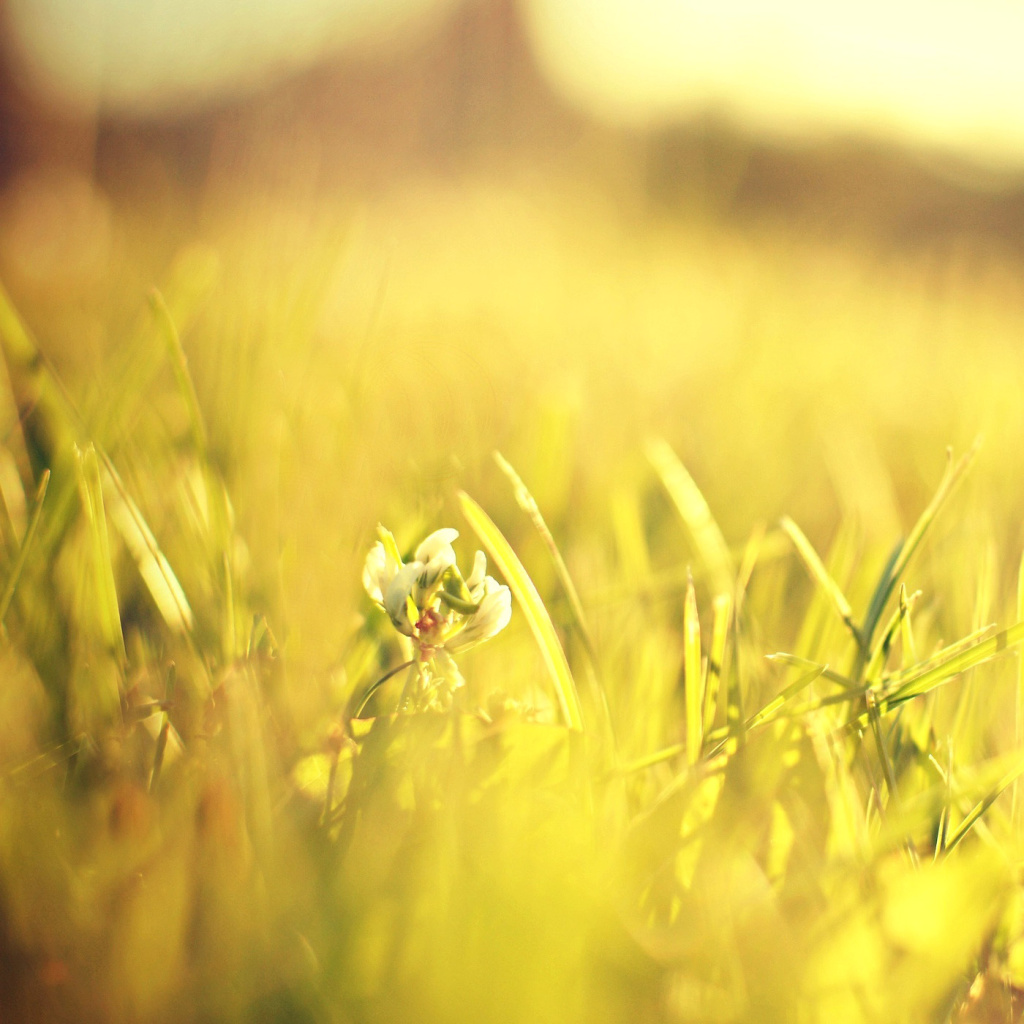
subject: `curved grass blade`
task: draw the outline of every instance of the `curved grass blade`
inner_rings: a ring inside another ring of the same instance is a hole
[[[919,590],[907,597],[905,587],[901,586],[900,603],[888,622],[880,640],[871,654],[864,673],[864,678],[869,682],[877,682],[883,671],[891,649],[896,637],[903,629],[905,620],[914,604],[923,592]]]
[[[511,483],[517,504],[529,517],[548,550],[550,554],[560,583],[567,596],[572,614],[591,663],[595,665],[595,653],[591,635],[582,605],[565,563],[536,501],[514,468],[497,450],[493,455],[495,462]]]
[[[704,698],[703,727],[705,735],[713,726],[718,704],[719,691],[724,668],[725,652],[731,618],[732,600],[728,594],[721,594],[714,598],[712,635],[707,667]]]
[[[908,598],[905,585],[901,584],[900,593],[901,623],[901,647],[902,667],[907,668],[913,665],[918,659],[911,620],[912,600]],[[1024,614],[1018,614],[1018,620],[1024,619]]]
[[[659,438],[648,440],[645,450],[649,461],[661,480],[683,522],[695,550],[706,572],[714,594],[734,592],[735,575],[732,557],[723,535],[711,512],[707,502],[697,485],[667,442]]]
[[[1024,772],[1024,755],[1021,755],[1013,766],[1001,777],[987,794],[971,809],[955,832],[946,843],[944,848],[947,853],[957,846],[974,827],[985,813],[1005,790],[1016,782]]]
[[[59,380],[51,370],[4,288],[0,283],[0,345],[7,368],[10,385],[17,409],[26,452],[34,479],[38,481],[45,469],[54,467],[62,456],[70,457],[71,449],[78,436],[66,396],[62,391]]]
[[[806,688],[818,678],[824,676],[828,670],[828,666],[816,665],[782,690],[779,694],[748,719],[745,724],[745,729],[749,730],[769,719],[791,699]]]
[[[691,579],[688,585],[685,599],[683,631],[684,639],[684,682],[687,758],[690,765],[696,764],[700,757],[703,734],[703,708],[704,700],[701,649],[700,627],[695,590]]]
[[[164,339],[176,383],[184,401],[195,448],[198,455],[205,465],[207,452],[207,437],[204,421],[200,411],[199,402],[191,376],[188,370],[187,357],[181,343],[180,337],[174,321],[163,297],[157,289],[152,289],[149,298],[150,305]]]
[[[0,631],[4,630],[4,623],[18,583],[39,524],[44,500],[50,477],[50,471],[46,468],[41,476],[32,511],[25,533],[0,600]]]
[[[583,607],[567,566],[535,499],[514,468],[499,452],[495,451],[493,456],[499,468],[511,482],[517,504],[528,515],[550,554],[558,579],[568,599],[571,613],[586,656],[592,693],[601,709],[604,730],[613,750],[617,747],[606,692],[601,681],[595,646]]]
[[[1018,662],[1017,683],[1015,697],[1015,747],[1020,750],[1024,741],[1024,655],[1018,655]],[[1022,556],[1018,570],[1017,593],[1017,621],[1024,621],[1024,554]],[[1019,824],[1021,809],[1019,786],[1016,779],[1013,786],[1013,821]]]
[[[919,672],[913,670],[907,675],[901,674],[895,687],[886,694],[886,701],[890,703],[907,700],[929,691],[970,669],[1024,641],[1024,621],[986,638],[989,630],[980,631],[983,637],[974,634],[948,650],[956,652],[930,668],[926,662]]]
[[[463,514],[492,559],[505,578],[522,609],[539,648],[554,685],[562,715],[570,729],[582,731],[583,723],[577,690],[562,647],[549,615],[535,586],[513,550],[498,528],[479,505],[465,492],[459,491],[458,496]]]
[[[852,608],[839,586],[831,576],[812,545],[803,532],[792,519],[787,516],[780,521],[780,526],[793,543],[812,578],[823,590],[839,616],[850,632],[860,651],[865,651],[864,638],[854,622]]]
[[[861,630],[862,635],[869,642],[891,595],[915,552],[941,509],[969,468],[980,447],[981,441],[979,437],[955,465],[952,459],[952,449],[947,450],[947,466],[935,495],[922,513],[893,562],[891,568],[883,578]]]
[[[123,667],[127,661],[113,570],[98,458],[94,447],[90,445],[83,451],[75,447],[76,465],[80,495],[87,521],[92,544],[93,566],[99,622],[104,642]]]
[[[108,491],[111,501],[111,518],[137,567],[161,616],[169,627],[175,632],[191,636],[194,620],[192,609],[178,579],[141,512],[128,493],[109,457],[100,452],[112,489]]]
[[[789,653],[779,652],[765,656],[766,660],[783,664],[809,671],[820,669],[821,676],[839,685],[852,693],[860,694],[864,690],[857,683],[845,676],[833,670],[827,665],[822,665],[816,662]]]

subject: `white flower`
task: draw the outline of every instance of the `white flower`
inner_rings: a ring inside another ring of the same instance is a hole
[[[473,594],[473,600],[478,606],[476,612],[467,617],[460,631],[451,637],[446,646],[448,650],[463,650],[489,639],[505,628],[511,617],[511,595],[508,587],[497,583],[491,576],[485,576]]]
[[[459,533],[451,528],[437,530],[422,541],[408,563],[403,563],[392,533],[379,526],[379,540],[368,553],[363,572],[363,584],[370,598],[383,609],[396,629],[413,640],[421,662],[427,662],[439,655],[447,662],[449,652],[466,649],[494,636],[508,624],[511,616],[511,595],[508,588],[486,574],[486,558],[482,551],[476,551],[472,573],[464,579],[458,568],[452,543]]]
[[[415,561],[423,565],[424,569],[421,583],[423,587],[431,587],[447,569],[456,565],[456,557],[451,543],[459,536],[457,529],[445,528],[436,531],[425,538],[417,548],[414,554]]]

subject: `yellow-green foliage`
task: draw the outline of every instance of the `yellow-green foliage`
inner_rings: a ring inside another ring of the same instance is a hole
[[[1024,302],[1002,263],[983,264],[934,293],[928,266],[793,241],[781,227],[654,226],[630,240],[584,202],[468,182],[457,196],[433,185],[415,200],[382,195],[347,235],[343,209],[262,208],[258,226],[236,208],[207,225],[211,245],[183,248],[132,329],[89,374],[55,372],[5,294],[0,293],[0,333],[10,377],[9,431],[0,454],[0,959],[0,1016],[4,1021],[627,1022],[900,1022],[1011,1019],[1024,979],[1024,900],[1020,874],[1022,693],[1018,665],[1022,406],[1018,347]],[[449,711],[400,706],[410,650],[359,586],[377,522],[390,525],[403,555],[437,527],[457,526],[466,565],[477,538],[518,599],[509,629],[459,660],[465,680]],[[59,307],[39,347],[61,363]],[[394,247],[375,273],[376,237]]]

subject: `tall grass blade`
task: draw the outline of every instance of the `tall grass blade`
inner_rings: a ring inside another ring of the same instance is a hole
[[[123,540],[161,616],[172,631],[179,634],[191,635],[194,624],[193,612],[179,581],[141,512],[133,501],[109,458],[102,454],[104,466],[110,486],[108,490],[111,519]]]
[[[954,464],[951,449],[947,453],[947,466],[935,495],[920,516],[910,534],[902,545],[889,573],[880,587],[877,602],[872,601],[872,606],[861,630],[864,637],[869,642],[892,593],[939,512],[969,468],[979,450],[981,441],[979,437],[960,460]]]
[[[1017,761],[997,782],[992,788],[968,813],[957,829],[949,839],[944,848],[947,853],[957,846],[975,826],[986,812],[1004,791],[1010,786],[1015,784],[1024,772],[1024,755],[1021,755]]]
[[[18,551],[3,592],[0,596],[0,630],[5,629],[4,624],[27,558],[37,531],[50,478],[50,470],[44,470],[41,476],[25,534]]]
[[[1019,751],[1024,745],[1024,653],[1018,655],[1018,661],[1017,682],[1015,696],[1015,746]],[[1024,555],[1022,555],[1018,570],[1016,605],[1017,618],[1018,622],[1024,622]],[[1021,806],[1018,781],[1015,779],[1013,789],[1013,820],[1018,824],[1021,814]]]
[[[595,647],[585,613],[577,591],[561,553],[535,499],[514,468],[499,452],[494,451],[494,459],[499,468],[511,483],[517,505],[527,514],[549,553],[560,584],[568,599],[571,614],[587,660],[588,676],[593,696],[600,708],[605,733],[614,751],[616,745],[613,727],[605,689],[602,685]]]
[[[34,479],[38,482],[44,470],[53,467],[59,457],[70,457],[71,448],[77,437],[66,399],[55,376],[51,373],[34,340],[15,309],[5,289],[0,283],[0,341],[18,414],[26,450]]]
[[[841,589],[828,572],[813,546],[794,521],[787,516],[782,519],[780,524],[785,533],[789,536],[812,578],[823,590],[837,613],[850,632],[860,651],[865,650],[865,643],[860,631],[854,623],[852,609]]]
[[[904,622],[912,606],[923,592],[917,591],[908,598],[905,591],[905,587],[901,587],[900,602],[883,631],[880,639],[872,652],[864,673],[864,678],[870,683],[878,681],[883,673],[890,652],[897,636],[901,634]]]
[[[917,651],[911,619],[911,615],[913,599],[908,597],[905,584],[901,584],[899,597],[901,613],[901,668],[905,670],[917,662]],[[1024,621],[1019,614],[1018,621]],[[920,592],[915,592],[915,596]]]
[[[808,671],[818,670],[821,676],[839,685],[848,691],[858,693],[863,692],[861,687],[848,677],[831,669],[828,665],[821,664],[789,653],[779,652],[765,656],[766,660],[783,664]]]
[[[568,599],[571,613],[590,663],[596,668],[595,648],[582,604],[565,562],[546,523],[536,501],[511,464],[498,452],[494,452],[495,462],[512,485],[516,503],[529,517],[549,553],[560,583]]]
[[[649,461],[660,478],[682,521],[697,555],[706,573],[713,593],[732,593],[735,585],[735,575],[732,557],[723,535],[702,493],[671,447],[662,438],[648,440],[645,450]]]
[[[82,506],[86,516],[91,541],[94,578],[96,589],[97,614],[104,643],[122,667],[127,661],[115,584],[98,458],[94,447],[90,445],[83,451],[75,447],[77,473]]]
[[[520,605],[536,641],[555,688],[557,699],[565,722],[572,730],[583,730],[583,721],[577,690],[562,647],[546,608],[535,586],[513,550],[497,527],[480,506],[465,492],[460,491],[458,495],[463,514],[505,579]]]
[[[1024,640],[1024,622],[1020,622],[986,639],[980,639],[969,644],[950,657],[934,667],[918,673],[911,671],[908,678],[903,676],[898,685],[887,693],[886,698],[888,702],[907,700],[927,692],[951,680],[962,673],[1019,644]]]
[[[691,581],[687,588],[684,610],[684,683],[687,757],[690,764],[696,764],[700,757],[703,735],[703,677],[701,661],[701,646],[700,627],[695,590]]]
[[[745,724],[745,728],[749,730],[767,721],[790,700],[809,686],[820,677],[825,676],[828,671],[828,666],[816,665],[799,677],[748,719]]]
[[[187,358],[181,343],[180,336],[163,297],[158,290],[153,289],[150,294],[149,301],[166,346],[176,383],[183,398],[196,452],[205,463],[207,448],[207,438],[204,420],[201,414],[198,399],[192,379],[188,369]]]
[[[703,723],[704,734],[707,734],[713,726],[718,706],[719,693],[724,667],[727,640],[731,621],[732,601],[728,594],[720,594],[713,601],[713,612],[712,636],[706,672]]]

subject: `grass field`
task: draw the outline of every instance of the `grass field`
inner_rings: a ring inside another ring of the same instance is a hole
[[[586,181],[479,171],[456,183],[426,177],[380,191],[358,208],[306,197],[219,193],[196,230],[165,234],[123,212],[104,274],[50,289],[11,282],[0,304],[0,331],[10,384],[0,465],[0,660],[0,1016],[4,1021],[275,1022],[1017,1021],[1024,987],[1024,894],[1021,877],[1024,680],[1015,648],[1024,638],[1021,563],[1024,289],[1018,260],[969,238],[899,252],[847,236],[825,244],[780,221],[630,214]],[[361,576],[381,523],[406,561],[432,531],[451,526],[464,576],[478,547],[514,598],[509,626],[455,659],[463,686],[403,667],[417,648],[366,595]]]

